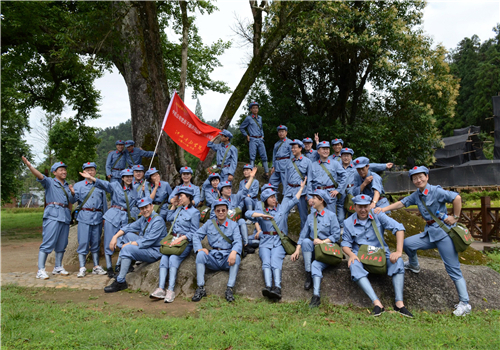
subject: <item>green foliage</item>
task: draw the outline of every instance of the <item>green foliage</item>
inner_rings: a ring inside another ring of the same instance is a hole
[[[118,140],[128,140],[133,139],[132,134],[131,125],[131,121],[130,119],[125,122],[121,123],[117,126],[105,128],[105,129],[98,132],[96,135],[96,137],[101,140],[97,147],[97,158],[96,156],[97,173],[104,176],[106,175],[105,167],[107,158],[109,151],[116,150],[115,142]]]
[[[486,119],[492,116],[493,109],[491,97],[497,95],[500,90],[500,24],[493,28],[496,37],[487,40],[482,43],[477,35],[474,35],[470,38],[465,38],[459,42],[456,48],[450,52],[448,57],[452,74],[460,80],[460,84],[459,95],[457,99],[456,113],[455,118],[451,120],[438,118],[438,126],[443,129],[443,135],[448,136],[452,136],[454,128],[462,128],[471,125],[476,125],[481,126],[481,130],[488,133],[494,129],[493,119]]]
[[[97,155],[96,151],[96,147],[99,143],[100,139],[96,137],[97,128],[87,126],[83,124],[75,126],[75,120],[57,120],[51,130],[49,136],[49,146],[54,150],[56,159],[65,162],[67,166],[68,175],[68,179],[79,180],[79,173],[82,169],[83,163],[95,160]]]
[[[119,306],[85,296],[86,301],[76,302],[55,301],[49,293],[58,293],[50,290],[2,286],[2,345],[7,348],[67,348],[118,349],[131,348],[150,349],[163,348],[190,349],[200,348],[227,349],[386,349],[406,348],[413,349],[444,348],[469,349],[474,348],[485,348],[494,349],[500,347],[500,331],[497,325],[500,314],[498,310],[483,311],[475,309],[466,317],[455,317],[448,313],[431,313],[410,308],[416,318],[412,320],[388,311],[376,319],[369,315],[370,309],[347,306],[336,306],[324,302],[318,309],[310,309],[306,302],[286,303],[271,303],[261,299],[255,300],[241,299],[236,293],[236,302],[228,303],[222,298],[211,296],[198,303],[195,314],[189,313],[180,317],[150,316],[141,309],[129,307],[124,302]],[[70,299],[77,300],[82,292],[67,290]],[[181,301],[179,297],[171,307],[176,308]],[[157,308],[166,307],[163,303],[155,303]],[[121,321],[120,326],[115,326],[117,318]],[[140,298],[147,304],[151,301]],[[386,310],[392,310],[387,304]]]
[[[322,141],[340,137],[356,152],[356,156],[368,155],[372,161],[381,162],[392,161],[405,165],[409,156],[422,164],[430,164],[439,139],[439,133],[434,123],[437,115],[447,119],[453,115],[454,102],[457,92],[457,83],[449,72],[443,47],[432,48],[432,40],[423,33],[421,28],[424,3],[420,1],[414,2],[387,1],[383,2],[317,2],[302,24],[296,26],[271,58],[250,93],[249,100],[257,100],[261,104],[260,113],[264,118],[264,128],[266,135],[266,146],[269,154],[275,141],[276,125],[287,124],[290,138],[312,137],[318,132]],[[369,94],[367,84],[374,90]]]
[[[499,273],[500,273],[500,251],[496,250],[497,251],[487,252],[486,255],[492,260],[486,265],[488,266]]]
[[[470,201],[475,200],[475,201],[479,200],[480,202],[480,198],[483,197],[489,196],[491,200],[495,200],[500,199],[500,191],[487,191],[475,192],[467,193],[467,191],[463,189],[460,193],[460,195],[462,199],[462,201]]]

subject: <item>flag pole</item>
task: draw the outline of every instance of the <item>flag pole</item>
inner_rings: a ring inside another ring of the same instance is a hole
[[[158,139],[155,148],[154,153],[156,154],[157,149],[162,135],[163,129],[166,123],[173,101],[176,94],[176,91],[174,91],[174,94],[171,99],[164,118]],[[151,161],[149,167],[150,169],[154,158],[155,157],[151,157]]]

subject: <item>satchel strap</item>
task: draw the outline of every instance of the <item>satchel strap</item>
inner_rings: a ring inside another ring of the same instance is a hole
[[[152,218],[151,216],[151,220],[147,222],[147,223],[142,233],[142,236],[145,234],[146,230],[149,225],[150,221],[152,221],[156,216],[157,218],[158,214],[155,214]]]
[[[304,176],[300,171],[298,167],[292,159],[292,163],[296,171],[299,175],[302,181],[303,179],[304,181]]]
[[[273,217],[273,219],[271,219],[271,222],[274,228],[280,237],[281,240],[285,239],[284,238],[284,236],[282,232],[279,228],[276,222]],[[261,202],[262,207],[264,212],[265,212],[265,207],[263,202]]]
[[[95,189],[95,187],[93,186],[84,199],[81,203],[75,210],[76,211],[82,210],[81,209],[88,200],[92,194]]]
[[[170,229],[168,233],[168,235],[170,235],[173,229],[175,223],[179,214],[181,213],[179,212],[183,209],[181,208],[180,207],[173,221]]]
[[[69,198],[67,193],[64,188],[64,185],[61,184],[61,187],[60,187],[65,195],[69,206],[70,203]]]
[[[372,219],[371,222],[373,228],[375,232],[379,242],[381,246],[381,248],[384,248],[384,246],[380,233],[376,224],[375,219]],[[372,210],[369,211],[374,215]]]
[[[225,161],[228,153],[231,147],[231,145],[230,143],[227,147],[222,160],[221,165],[221,170],[224,167]]]
[[[259,129],[259,130],[263,130],[262,129],[258,123],[257,119],[258,119],[258,115],[257,118],[256,118],[251,117],[251,118],[255,123]]]
[[[333,177],[331,173],[325,166],[323,163],[320,163],[320,165],[325,172],[329,177],[333,184],[335,188],[338,188],[338,184]]]
[[[123,190],[124,195],[125,197],[127,209],[127,215],[129,220],[132,221],[133,221],[133,217],[132,219],[130,212],[130,208],[128,196],[126,192],[126,190]]]
[[[124,153],[122,151],[122,155],[121,153],[120,158],[119,156],[113,165],[112,168],[116,168],[115,167],[119,161],[122,157]]]
[[[419,195],[419,198],[421,202],[424,206],[427,211],[431,216],[446,233],[449,234],[450,232],[450,230],[439,218],[430,211],[426,205],[425,201],[422,200]]]
[[[234,243],[222,232],[222,231],[219,227],[215,219],[213,219],[211,220],[214,226],[223,238],[225,240],[230,244]]]

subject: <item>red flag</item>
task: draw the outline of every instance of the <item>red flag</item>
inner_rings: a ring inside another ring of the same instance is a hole
[[[206,143],[217,136],[222,131],[201,121],[194,113],[190,111],[177,94],[175,91],[168,107],[163,123],[162,129],[168,134],[173,141],[186,151],[204,161],[208,153],[209,149]]]

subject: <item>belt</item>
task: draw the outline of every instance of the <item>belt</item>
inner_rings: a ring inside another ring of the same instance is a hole
[[[213,250],[223,251],[227,251],[232,249],[227,249],[217,248],[213,248]]]
[[[111,208],[115,208],[120,210],[123,211],[127,211],[127,209],[120,206],[113,205],[112,207],[111,205]]]
[[[275,159],[277,160],[290,159],[290,157],[279,157],[277,158]]]
[[[231,166],[229,165],[224,165],[224,168],[229,167]],[[218,164],[217,167],[220,168],[221,166],[221,164]]]
[[[262,138],[262,136],[251,136],[249,137],[256,138]]]
[[[354,184],[349,184],[348,183],[347,188],[350,188],[354,186]]]
[[[162,203],[157,201],[155,202],[151,203],[155,205],[159,205]]]
[[[115,170],[120,171],[125,169],[116,168],[112,168],[112,170]]]
[[[62,203],[54,202],[50,202],[48,203],[47,204],[47,205],[51,205],[52,204],[60,206],[64,208],[68,208],[68,205]]]
[[[317,186],[317,189],[326,189],[337,188],[333,185],[329,186]]]
[[[102,212],[102,210],[101,209],[91,208],[82,208],[81,210],[85,211],[98,212]]]
[[[261,233],[268,235],[278,235],[278,232],[274,231],[264,231]]]
[[[172,233],[172,236],[174,237],[178,237],[181,235],[177,233]]]
[[[296,188],[296,187],[300,187],[302,185],[298,184],[294,185],[296,184],[292,184],[288,183],[288,186]]]
[[[428,220],[430,221],[426,221],[427,225],[431,225],[437,221],[434,220]]]

